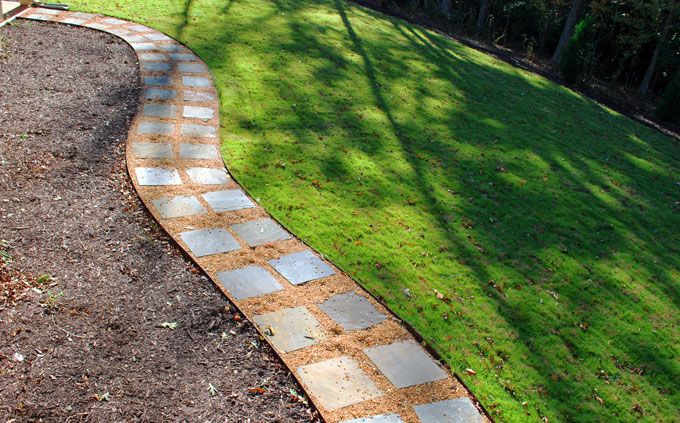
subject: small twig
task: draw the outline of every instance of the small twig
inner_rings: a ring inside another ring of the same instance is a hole
[[[77,335],[70,332],[57,325],[55,320],[53,315],[52,317],[52,321],[55,327],[70,336],[78,338],[89,338],[89,336],[83,335]]]

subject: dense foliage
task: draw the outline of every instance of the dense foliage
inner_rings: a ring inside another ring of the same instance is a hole
[[[488,40],[526,53],[531,56],[551,57],[567,80],[574,81],[583,77],[615,83],[639,90],[641,94],[661,97],[673,78],[680,71],[680,22],[679,3],[674,0],[429,0],[381,0],[382,7],[398,8],[401,12],[426,14],[443,22],[448,30],[478,35]],[[588,39],[570,49],[566,48],[569,41],[573,44],[577,26],[587,31]],[[554,53],[558,48],[565,26],[567,36],[563,48],[569,57],[566,62],[560,57],[555,60]],[[569,16],[573,11],[576,21],[569,26]]]

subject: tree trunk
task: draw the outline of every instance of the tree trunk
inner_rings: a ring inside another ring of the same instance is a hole
[[[448,19],[450,17],[451,7],[451,0],[441,0],[440,9],[442,15]]]
[[[639,88],[640,94],[645,95],[649,90],[663,45],[667,38],[671,28],[676,8],[672,7],[665,20],[661,33],[659,37],[654,51],[643,79]]]
[[[481,34],[485,23],[487,19],[488,13],[492,0],[481,0],[480,8],[476,25],[476,34],[479,35]]]
[[[551,60],[552,64],[559,64],[563,53],[567,45],[573,34],[574,29],[579,19],[583,9],[584,4],[584,0],[572,0],[570,11],[566,21],[560,38]]]

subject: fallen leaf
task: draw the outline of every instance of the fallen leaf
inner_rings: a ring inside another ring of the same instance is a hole
[[[217,388],[215,388],[210,382],[207,389],[210,395],[211,396],[215,396],[218,392]]]
[[[110,395],[108,391],[101,395],[95,394],[95,399],[99,402],[108,402],[109,400]]]
[[[261,387],[255,387],[253,388],[249,388],[248,391],[249,393],[259,395],[264,394],[266,391],[267,390]]]
[[[470,375],[476,375],[476,371],[474,371],[474,370],[470,368],[466,368],[465,371]]]
[[[162,322],[160,326],[164,328],[167,328],[173,330],[178,326],[178,323],[176,322]]]

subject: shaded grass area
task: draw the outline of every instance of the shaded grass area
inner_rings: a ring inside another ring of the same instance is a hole
[[[197,52],[211,68],[220,91],[224,158],[237,179],[272,215],[362,283],[427,338],[496,418],[502,421],[548,420],[553,421],[675,421],[678,414],[680,282],[680,149],[674,141],[547,80],[525,72],[424,29],[339,0],[143,1],[110,2],[75,0],[77,8],[139,21],[179,39]],[[413,294],[409,302],[402,293],[407,287]],[[475,377],[463,372],[467,367],[476,370]]]

